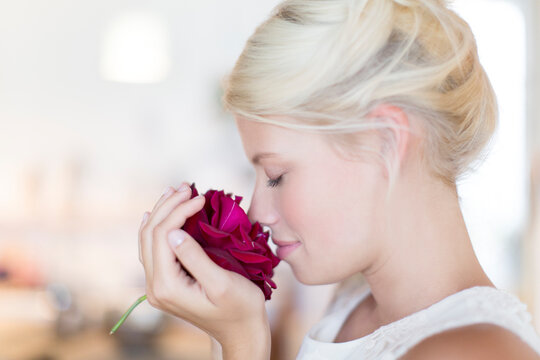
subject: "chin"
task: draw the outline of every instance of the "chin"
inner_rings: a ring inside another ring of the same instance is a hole
[[[332,284],[338,282],[344,279],[339,278],[334,277],[336,276],[319,276],[311,272],[306,272],[298,271],[292,268],[295,278],[301,283],[305,285],[323,285]]]

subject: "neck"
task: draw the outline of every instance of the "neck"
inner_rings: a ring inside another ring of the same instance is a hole
[[[420,184],[402,183],[396,187],[392,197],[391,204],[385,211],[388,215],[382,228],[384,233],[380,237],[382,246],[376,260],[362,272],[370,286],[374,303],[373,320],[383,325],[395,321],[429,306],[454,293],[473,286],[494,286],[484,272],[474,252],[461,211],[456,191],[438,182],[427,181]]]

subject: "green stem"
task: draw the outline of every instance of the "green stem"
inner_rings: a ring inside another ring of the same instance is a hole
[[[110,335],[112,334],[121,326],[128,316],[134,309],[137,306],[146,299],[146,295],[143,295],[135,301],[131,307],[127,310],[116,324],[111,330],[109,334]]]

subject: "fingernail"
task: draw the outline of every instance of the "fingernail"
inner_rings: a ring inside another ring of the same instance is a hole
[[[184,240],[186,235],[184,231],[178,230],[172,230],[168,235],[168,241],[170,246],[174,249],[181,244]]]
[[[145,212],[142,219],[142,224],[143,226],[146,222],[149,216],[149,213],[147,212]]]
[[[189,186],[188,185],[184,183],[184,184],[181,185],[178,189],[179,193],[180,192],[188,190]]]
[[[164,196],[169,195],[172,191],[172,190],[170,186],[167,186],[164,190],[162,194],[162,196]]]

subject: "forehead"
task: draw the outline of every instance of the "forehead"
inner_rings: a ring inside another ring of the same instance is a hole
[[[236,123],[240,133],[244,137],[248,138],[255,137],[260,137],[259,141],[270,137],[293,137],[296,135],[302,135],[298,132],[281,126],[250,120],[240,116],[235,116]],[[282,117],[273,116],[265,117],[271,120],[276,120],[277,124]]]
[[[246,153],[250,158],[260,152],[276,152],[284,155],[288,154],[297,155],[316,152],[318,148],[321,151],[321,144],[325,143],[320,134],[286,128],[281,126],[250,120],[239,116],[235,116],[235,121],[241,137]],[[277,120],[279,123],[281,116],[265,116],[268,118]]]

